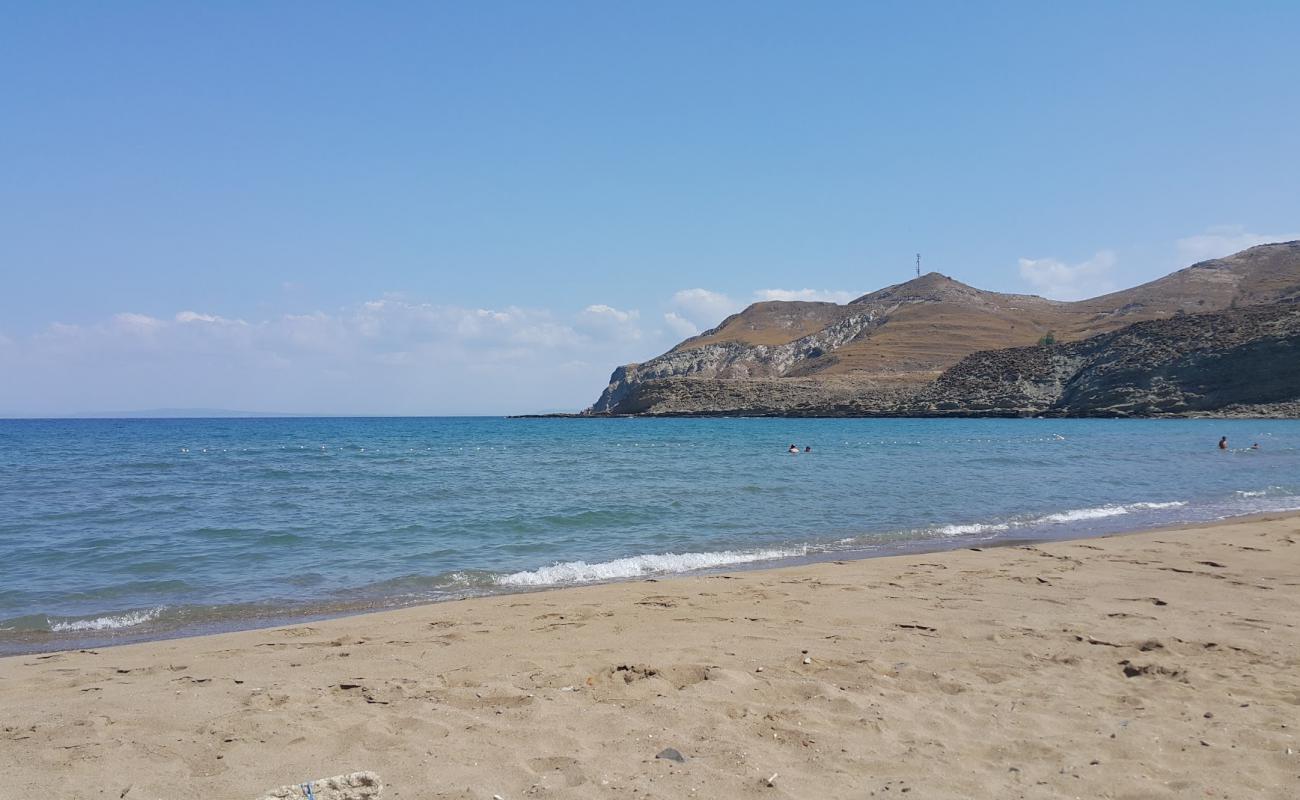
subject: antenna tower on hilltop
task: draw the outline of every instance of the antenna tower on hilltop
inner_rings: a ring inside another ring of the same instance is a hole
[[[920,253],[916,253],[916,274],[919,278],[921,274],[921,257]]]

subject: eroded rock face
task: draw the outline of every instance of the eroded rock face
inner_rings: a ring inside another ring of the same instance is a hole
[[[785,344],[772,346],[762,345],[752,346],[737,342],[719,343],[672,351],[643,364],[632,364],[617,368],[612,375],[609,385],[589,411],[598,414],[643,412],[628,410],[646,403],[634,399],[639,391],[648,390],[647,384],[673,378],[702,378],[735,381],[781,377],[800,361],[822,356],[856,337],[874,321],[874,315],[869,312],[851,314],[820,331]],[[725,395],[730,390],[718,389]]]
[[[865,415],[1068,413],[1072,414],[1195,413],[1227,404],[1258,404],[1277,393],[1266,375],[1233,389],[1229,370],[1207,371],[1197,359],[1174,365],[1168,348],[1195,348],[1195,342],[1179,340],[1171,328],[1169,342],[1105,339],[1130,369],[1100,368],[1090,349],[1043,349],[1031,346],[1050,333],[1055,340],[1080,344],[1118,333],[1135,324],[1300,300],[1300,241],[1257,246],[1223,259],[1201,262],[1147,284],[1089,300],[1070,302],[984,291],[934,273],[859,297],[847,305],[807,302],[759,302],[648,362],[619,367],[588,414]],[[1219,343],[1220,359],[1229,359],[1238,371],[1276,355],[1274,344],[1227,353],[1231,345]],[[1149,355],[1164,365],[1162,374],[1145,375]]]
[[[846,377],[838,379],[751,377],[717,380],[706,371],[649,378],[619,373],[602,399],[612,413],[683,416],[698,415],[761,416],[1123,416],[1196,415],[1300,416],[1300,304],[1281,304],[1215,314],[1187,315],[1136,324],[1078,342],[973,353],[920,389],[876,384]]]
[[[809,379],[775,379],[719,380],[685,377],[670,377],[627,385],[619,400],[617,414],[684,416],[863,416],[865,408],[881,410],[900,406],[909,393],[885,387],[873,387],[854,382],[824,381]]]
[[[1232,409],[1243,413],[1252,406],[1269,415],[1282,414],[1300,398],[1300,305],[1282,304],[1217,314],[1187,315],[1139,324],[1079,342],[1048,347],[1018,348],[972,354],[910,400],[915,413],[927,415],[962,414],[1021,416],[1132,416],[1193,415]]]

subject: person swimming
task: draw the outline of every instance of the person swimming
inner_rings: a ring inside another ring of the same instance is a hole
[[[796,444],[791,443],[787,451],[792,454],[796,454],[799,453],[799,449]]]
[[[1260,447],[1259,443],[1253,443],[1249,449],[1252,450],[1258,450],[1261,448]]]
[[[1228,450],[1228,440],[1226,436],[1222,436],[1218,444],[1218,449],[1223,450]]]
[[[805,453],[811,453],[811,446],[806,446],[804,450]]]

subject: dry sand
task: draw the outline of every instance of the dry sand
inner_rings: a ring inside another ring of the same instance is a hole
[[[765,798],[909,797],[1296,798],[1300,792],[1300,517],[1273,517],[1099,539],[618,584],[461,601],[290,627],[65,653],[0,659],[0,798],[250,799],[275,786],[356,770],[373,770],[387,783],[384,798],[658,797]],[[685,756],[684,764],[655,756],[670,746]]]

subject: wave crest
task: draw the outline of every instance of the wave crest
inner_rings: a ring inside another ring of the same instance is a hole
[[[967,524],[950,524],[939,526],[934,530],[943,535],[952,536],[1004,531],[1009,530],[1010,525],[1006,523],[971,523]]]
[[[1052,523],[1064,523],[1112,517],[1128,514],[1132,511],[1149,510],[1161,510],[1181,507],[1186,505],[1184,501],[1149,502],[1138,502],[1126,505],[1115,504],[1098,507],[1075,509],[1049,514],[1034,520],[1029,524]]]
[[[49,620],[49,627],[52,632],[102,631],[119,629],[132,627],[155,620],[163,611],[162,606],[144,611],[134,611],[116,615],[107,615],[90,619],[83,619]]]
[[[748,551],[721,551],[717,552],[645,554],[595,563],[580,561],[562,562],[530,571],[522,571],[498,577],[497,584],[509,586],[542,586],[594,582],[647,575],[683,572],[807,555],[807,546],[797,548],[771,549]]]

